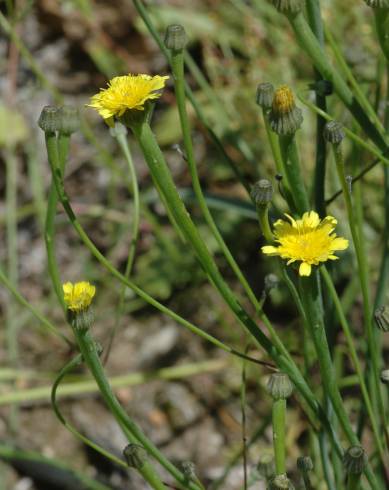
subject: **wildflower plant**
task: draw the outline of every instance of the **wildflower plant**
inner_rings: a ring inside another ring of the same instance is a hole
[[[252,95],[252,105],[259,105],[265,137],[261,144],[269,144],[274,164],[273,171],[261,169],[261,175],[248,186],[241,168],[229,156],[226,143],[220,139],[204,115],[200,103],[186,82],[187,45],[190,39],[182,25],[169,24],[162,39],[142,1],[134,0],[135,7],[166,59],[171,75],[127,74],[115,76],[97,94],[91,94],[87,107],[96,111],[110,128],[105,128],[115,140],[124,156],[131,182],[130,191],[133,202],[132,240],[123,272],[98,249],[79,219],[66,188],[66,174],[71,135],[81,127],[78,110],[68,106],[45,106],[37,122],[44,133],[52,181],[49,190],[44,228],[49,274],[57,299],[72,336],[62,336],[76,354],[59,372],[52,389],[51,402],[58,419],[78,438],[123,468],[138,472],[152,489],[182,488],[193,490],[205,490],[202,479],[192,463],[174,465],[121,405],[112,388],[104,366],[125,305],[127,289],[190,332],[242,362],[242,373],[249,362],[270,377],[265,395],[271,406],[274,460],[266,474],[267,489],[296,488],[295,472],[288,458],[287,413],[291,404],[306,422],[309,454],[298,457],[297,464],[306,490],[319,483],[329,490],[388,489],[388,451],[389,441],[387,375],[381,338],[388,330],[388,310],[384,304],[389,266],[389,108],[387,95],[383,115],[377,111],[355,77],[323,22],[319,0],[272,0],[266,3],[284,16],[304,56],[311,62],[316,78],[311,84],[315,102],[288,85],[258,79],[257,93]],[[206,277],[235,323],[235,327],[260,354],[251,355],[247,349],[233,347],[177,313],[140,287],[133,275],[137,254],[142,199],[127,133],[134,138],[172,227],[195,257]],[[228,245],[211,210],[199,176],[188,108],[189,102],[221,156],[231,165],[237,180],[248,193],[246,201],[257,220],[258,262],[277,273],[268,274],[261,297],[257,293],[257,285],[247,278]],[[88,439],[67,421],[60,409],[57,391],[64,378],[83,362],[93,377],[104,401],[128,441],[121,458]],[[104,284],[92,285],[87,277],[76,278],[77,282],[63,282],[56,256],[56,218],[60,202],[70,224],[88,251],[121,286],[119,304],[109,342],[101,347],[95,339],[94,322],[99,316],[99,295],[104,293]],[[153,130],[153,108],[160,98],[169,77],[173,83],[183,145],[182,153],[190,175],[195,201],[217,248],[218,257],[190,213],[187,203],[177,188],[174,178]],[[365,243],[360,188],[361,177],[379,163],[383,164],[385,187],[385,227],[379,278],[372,280]],[[281,283],[295,304],[298,315],[297,329],[287,318],[282,328],[274,323],[266,311],[269,292]],[[378,42],[388,67],[389,6],[385,0],[365,1],[374,14]],[[317,114],[316,157],[314,164],[301,157],[300,140],[305,137],[305,115],[302,104]],[[334,281],[340,277],[346,283],[345,263],[352,269],[352,287],[361,291],[361,313],[350,315]],[[344,148],[345,141],[375,155],[376,160],[351,179]],[[361,399],[357,423],[345,401],[339,355],[348,357],[344,364]],[[334,109],[326,100],[330,92],[350,117],[344,126],[333,119]],[[43,319],[22,297],[0,270],[0,279],[18,300],[38,318]],[[290,347],[286,329],[301,342],[301,355]],[[335,177],[340,191],[330,197],[329,178]],[[325,39],[333,46],[335,63],[326,55]],[[340,207],[326,209],[341,195],[345,211]],[[360,334],[349,319],[362,316]],[[244,421],[245,387],[243,382],[241,402]],[[246,437],[243,429],[243,455],[246,463]],[[248,488],[245,466],[244,489]],[[241,9],[252,8],[242,1]],[[389,95],[389,68],[386,88]],[[48,322],[50,331],[58,331]],[[344,238],[348,229],[351,239]],[[335,261],[341,265],[335,270]]]

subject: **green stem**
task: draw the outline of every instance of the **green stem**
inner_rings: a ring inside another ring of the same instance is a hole
[[[301,169],[299,155],[297,147],[295,134],[291,135],[279,136],[280,147],[284,164],[284,168],[291,191],[292,197],[294,201],[294,205],[299,215],[301,215],[309,209],[309,203],[303,179],[301,173]],[[289,203],[292,207],[293,207],[293,203]]]
[[[52,179],[50,187],[47,205],[44,234],[48,264],[48,269],[50,278],[57,298],[65,314],[66,311],[66,306],[63,298],[62,283],[55,253],[55,220],[57,212],[58,197],[54,182]],[[63,175],[64,172],[65,164],[69,148],[69,136],[61,135],[58,139],[58,149],[53,156],[57,159],[56,165],[60,170]]]
[[[185,483],[185,477],[178,469],[167,460],[126,413],[116,398],[108,381],[98,355],[95,343],[88,330],[73,329],[76,340],[85,363],[94,377],[102,396],[110,411],[126,434],[129,442],[141,444],[148,453],[156,459],[178,482]],[[145,462],[139,471],[148,483],[156,490],[166,490],[167,487],[163,484],[151,463]],[[198,485],[189,484],[188,488],[192,490],[199,490]]]
[[[320,371],[324,390],[326,394],[330,399],[341,426],[349,442],[354,445],[361,445],[353,430],[345,409],[338,387],[334,382],[335,378],[335,374],[323,322],[323,317],[322,304],[318,271],[314,271],[310,277],[306,278],[300,278],[300,284],[302,292],[302,296],[309,322],[309,326],[310,334],[314,342],[319,364]],[[378,484],[375,476],[369,466],[365,472],[372,488],[378,490]]]
[[[350,327],[344,314],[342,306],[334,285],[330,275],[323,265],[320,269],[321,274],[325,282],[335,307],[343,332],[345,336],[350,356],[358,377],[360,387],[365,404],[370,420],[376,444],[378,450],[383,464],[385,465],[384,449],[381,441],[381,437],[374,413],[372,403],[365,382],[363,369],[360,363],[358,354],[355,347],[352,333]]]
[[[51,404],[55,414],[59,420],[71,433],[85,444],[111,461],[115,464],[127,468],[127,464],[123,461],[101,447],[83,435],[65,419],[60,410],[56,398],[57,394],[57,390],[64,377],[80,364],[81,364],[83,355],[79,354],[66,364],[59,372],[53,384],[51,391]]]
[[[273,400],[272,411],[273,442],[275,458],[275,463],[276,475],[281,475],[286,473],[286,452],[285,443],[286,421],[286,399]]]
[[[334,152],[337,171],[344,197],[347,211],[349,225],[352,236],[358,264],[358,272],[360,280],[363,301],[364,325],[367,342],[370,361],[367,366],[367,372],[372,373],[372,383],[370,387],[372,395],[372,399],[378,401],[379,410],[383,421],[385,411],[383,405],[379,379],[379,371],[380,361],[373,328],[371,311],[367,261],[361,244],[362,236],[360,236],[361,231],[357,227],[357,218],[354,212],[351,196],[346,179],[342,151],[340,146],[334,147]]]
[[[325,185],[326,163],[326,143],[324,139],[324,132],[325,120],[322,116],[318,115],[316,125],[316,158],[313,189],[313,199],[315,204],[315,208],[320,216],[325,216],[326,212],[325,205]],[[307,0],[306,5],[308,21],[315,36],[318,40],[319,44],[323,47],[324,43],[324,39],[323,24],[319,0]],[[326,97],[318,92],[316,94],[316,103],[322,110],[326,111]],[[324,80],[319,72],[315,69],[315,77],[317,82]]]
[[[63,339],[70,347],[74,345],[66,336],[59,332],[57,328],[37,310],[22,296],[18,290],[9,280],[0,268],[0,281],[11,293],[19,304],[20,304],[29,310],[34,317],[41,323],[40,327]]]
[[[267,242],[273,242],[274,239],[272,231],[270,227],[268,214],[269,210],[269,205],[267,204],[265,205],[261,205],[257,206],[257,213],[260,226],[262,232]],[[257,307],[257,312],[259,308]]]
[[[360,489],[361,479],[362,474],[349,474],[347,478],[347,483],[346,490],[358,490]]]
[[[178,51],[173,50],[171,54],[171,65],[174,78],[175,90],[185,149],[188,165],[192,180],[193,189],[204,217],[228,263],[243,287],[247,295],[257,311],[261,309],[256,297],[249,284],[235,260],[219,231],[206,202],[201,186],[194,155],[194,151],[191,136],[190,125],[186,107],[186,102],[184,78],[184,54],[182,50]]]
[[[139,235],[140,215],[140,198],[138,181],[136,171],[128,143],[127,139],[125,134],[118,131],[115,136],[121,149],[127,163],[130,176],[132,198],[133,198],[132,218],[131,239],[124,277],[129,278],[132,272],[133,268]],[[123,284],[120,294],[119,304],[116,310],[115,324],[110,334],[106,350],[105,359],[107,361],[117,331],[120,325],[120,319],[123,313],[125,300],[125,295],[127,287]]]
[[[375,9],[375,17],[377,33],[378,38],[383,52],[385,56],[387,61],[389,62],[389,39],[388,35],[389,29],[389,8],[388,7],[382,8]]]

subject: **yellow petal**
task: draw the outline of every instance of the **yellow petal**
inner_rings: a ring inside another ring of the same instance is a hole
[[[261,249],[264,254],[275,255],[279,255],[279,252],[277,247],[271,246],[263,246]]]
[[[303,262],[300,264],[299,271],[299,275],[302,276],[310,276],[311,272],[311,265],[307,263]]]
[[[331,244],[331,249],[334,250],[343,250],[347,249],[349,245],[349,241],[346,239],[339,237],[335,238],[334,238]]]

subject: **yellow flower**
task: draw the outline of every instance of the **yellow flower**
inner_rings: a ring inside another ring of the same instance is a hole
[[[321,221],[316,212],[313,211],[304,213],[302,219],[295,220],[290,216],[286,214],[290,222],[280,219],[274,225],[274,232],[275,240],[280,246],[262,246],[262,252],[272,256],[278,255],[284,259],[288,259],[288,265],[296,261],[301,261],[299,272],[300,276],[309,276],[311,273],[311,266],[329,260],[335,260],[339,258],[333,254],[338,250],[345,250],[348,246],[348,240],[337,236],[333,231],[338,221],[333,216],[328,216]]]
[[[168,76],[150,76],[145,74],[133,75],[128,75],[115,77],[108,82],[108,88],[103,89],[91,98],[91,102],[88,106],[96,109],[109,125],[113,125],[113,117],[119,117],[123,115],[126,110],[136,110],[143,111],[145,102],[148,100],[159,98],[161,94],[157,91],[162,89]]]
[[[87,310],[90,305],[95,294],[96,287],[87,282],[83,281],[73,284],[70,282],[63,284],[64,300],[68,309],[76,313],[79,313],[83,311]]]

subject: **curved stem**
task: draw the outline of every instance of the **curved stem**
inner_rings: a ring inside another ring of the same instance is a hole
[[[121,149],[127,163],[130,176],[130,183],[133,202],[132,216],[131,239],[124,277],[129,278],[132,272],[134,263],[137,244],[139,236],[140,214],[140,198],[138,181],[136,171],[128,143],[126,136],[118,131],[115,136]],[[127,287],[123,284],[120,294],[119,304],[116,311],[115,323],[109,338],[105,356],[105,361],[108,359],[115,336],[120,324],[120,320],[123,313],[125,296]]]
[[[51,392],[51,403],[54,413],[62,424],[75,436],[85,444],[111,461],[115,464],[128,468],[127,464],[125,462],[84,436],[73,426],[65,419],[60,410],[56,398],[57,390],[64,377],[82,362],[82,355],[79,354],[67,363],[59,372],[53,384]]]

